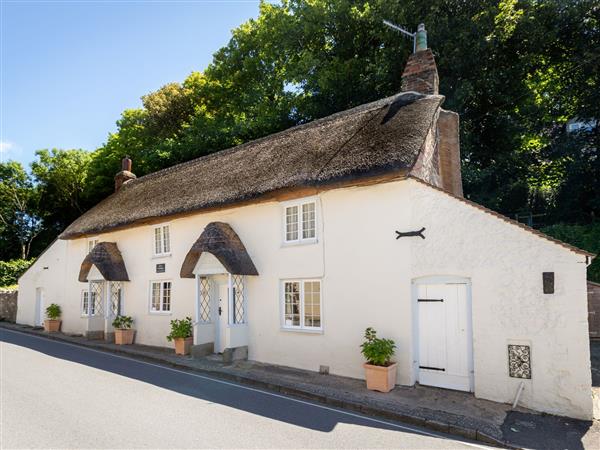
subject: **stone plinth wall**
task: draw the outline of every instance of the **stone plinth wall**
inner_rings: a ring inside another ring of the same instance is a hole
[[[590,339],[600,339],[600,284],[588,281],[587,287],[588,289],[588,311],[589,333]]]
[[[0,320],[8,321],[13,323],[16,321],[17,309],[17,300],[18,290],[0,290]]]

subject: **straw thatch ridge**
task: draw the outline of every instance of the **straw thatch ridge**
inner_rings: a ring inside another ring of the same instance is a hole
[[[81,282],[88,282],[87,278],[92,265],[95,265],[106,281],[129,281],[128,274],[120,251],[115,242],[100,242],[91,251],[82,262],[78,279]]]
[[[425,139],[443,100],[443,96],[430,96],[410,92],[403,93],[361,106],[235,147],[190,161],[129,181],[123,187],[77,219],[60,236],[63,240],[103,232],[156,218],[257,200],[271,193],[289,189],[316,188],[337,183],[410,170],[424,145]]]
[[[181,268],[180,273],[181,278],[195,278],[193,271],[200,257],[203,252],[208,252],[214,255],[221,263],[229,273],[237,275],[258,275],[258,272],[239,237],[229,224],[221,222],[211,222],[206,227],[198,239],[193,245],[187,254]]]

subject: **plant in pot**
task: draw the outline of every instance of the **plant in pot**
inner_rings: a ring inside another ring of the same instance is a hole
[[[175,341],[175,350],[176,354],[186,355],[190,352],[190,348],[193,342],[192,333],[193,326],[192,325],[192,320],[189,316],[184,319],[176,319],[170,321],[171,328],[171,332],[167,337],[168,342]]]
[[[361,346],[361,352],[367,361],[364,365],[366,375],[367,389],[383,392],[388,392],[394,388],[396,382],[397,366],[396,362],[391,362],[391,357],[394,355],[396,346],[393,340],[378,338],[374,329],[370,327],[365,330],[365,341]]]
[[[61,309],[59,305],[52,303],[46,309],[46,315],[47,319],[44,322],[44,328],[46,332],[57,332],[60,330],[61,320],[60,321],[61,313]]]
[[[133,319],[129,316],[123,316],[119,315],[115,317],[112,323],[114,329],[115,337],[115,344],[120,345],[125,345],[132,344],[133,342],[135,330],[132,329]]]

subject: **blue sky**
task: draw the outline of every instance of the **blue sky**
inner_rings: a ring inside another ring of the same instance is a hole
[[[204,69],[212,59],[212,54],[229,41],[231,29],[258,15],[258,1],[11,1],[1,0],[1,91],[0,144],[4,160],[13,159],[28,165],[34,158],[34,151],[43,148],[81,148],[93,150],[106,141],[108,133],[116,129],[115,123],[124,109],[140,107],[141,96],[171,81],[182,81],[190,72]]]

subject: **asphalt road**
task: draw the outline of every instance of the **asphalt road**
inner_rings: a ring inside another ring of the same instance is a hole
[[[2,329],[0,333],[0,393],[1,399],[0,448],[313,448],[384,448],[447,449],[488,448],[477,443],[472,443],[404,424],[378,420],[357,414],[240,385],[116,355]]]

